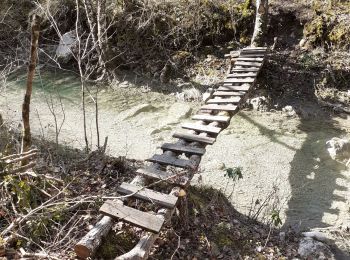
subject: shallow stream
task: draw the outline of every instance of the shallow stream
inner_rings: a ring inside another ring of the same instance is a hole
[[[229,127],[222,132],[213,146],[209,146],[201,164],[201,174],[194,179],[194,185],[211,185],[227,194],[236,208],[243,213],[269,221],[272,210],[279,210],[285,227],[292,226],[298,229],[323,228],[350,224],[349,184],[350,171],[344,164],[334,161],[327,155],[325,142],[335,136],[342,136],[350,132],[349,120],[336,118],[331,119],[303,120],[296,117],[288,117],[280,112],[261,112],[242,111],[233,118]],[[172,141],[171,134],[179,128],[180,123],[190,119],[190,115],[196,111],[200,104],[177,102],[173,96],[152,92],[144,93],[131,85],[126,88],[105,89],[100,92],[98,100],[100,105],[100,128],[101,140],[108,136],[108,152],[113,155],[143,160],[160,151],[159,146],[166,141]],[[54,119],[49,107],[51,94],[58,122],[62,121],[63,115],[58,97],[61,96],[64,109],[65,121],[59,136],[59,141],[78,148],[84,148],[79,78],[68,73],[58,75],[46,72],[40,79],[35,81],[31,110],[31,123],[34,134],[54,139],[55,135]],[[20,110],[24,92],[25,75],[10,79],[0,98],[0,112],[7,121],[17,126],[20,121]],[[90,99],[87,112],[89,142],[96,146],[94,116],[94,103]],[[242,167],[243,179],[235,181],[225,176],[225,167]]]

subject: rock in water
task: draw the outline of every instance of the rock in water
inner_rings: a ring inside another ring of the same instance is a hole
[[[168,124],[177,123],[182,119],[188,118],[191,115],[192,109],[188,104],[178,102],[176,103],[175,103],[169,108],[168,113],[168,119],[166,120]]]
[[[298,250],[298,254],[304,259],[335,259],[335,258],[329,247],[325,244],[321,242],[315,240],[309,237],[305,237],[300,241]]]
[[[62,35],[62,37],[56,50],[56,54],[58,58],[62,60],[63,62],[67,62],[72,56],[73,54],[72,52],[76,45],[77,44],[75,32],[73,30]]]
[[[140,104],[142,105],[138,105],[128,110],[123,112],[121,116],[121,120],[125,120],[134,117],[139,114],[143,112],[147,112],[152,111],[156,108],[155,107],[149,104]]]
[[[326,142],[327,146],[327,149],[332,159],[340,159],[349,158],[350,156],[350,141],[346,139],[342,139],[337,137],[335,137],[330,140]]]

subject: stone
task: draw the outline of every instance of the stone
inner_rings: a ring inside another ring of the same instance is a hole
[[[326,243],[330,243],[331,242],[329,238],[323,233],[318,231],[310,231],[308,232],[304,232],[302,233],[304,237],[307,237],[312,238],[318,241]]]
[[[122,115],[120,117],[123,121],[131,118],[134,117],[139,114],[143,112],[147,112],[154,111],[156,108],[153,106],[149,104],[142,104],[134,107],[123,112],[122,111]]]
[[[266,97],[262,96],[261,97],[257,97],[253,98],[248,101],[250,106],[252,106],[254,110],[260,111],[264,109],[264,106],[266,106]]]
[[[120,83],[117,85],[121,88],[128,88],[130,84],[129,83],[128,81],[124,81]]]
[[[307,259],[335,259],[335,258],[329,247],[325,244],[321,242],[317,241],[310,237],[306,237],[302,239],[301,238],[298,249],[298,253],[302,258]]]
[[[164,131],[167,131],[172,129],[171,127],[167,125],[163,125],[163,126],[157,128],[150,131],[149,134],[152,135],[160,133]]]
[[[189,117],[191,115],[192,109],[189,105],[181,102],[177,102],[170,106],[169,110],[168,111],[168,120],[169,124],[175,123],[174,124],[178,123],[181,119],[185,119]]]
[[[288,105],[289,106],[285,106],[284,108],[282,108],[283,113],[284,111],[288,117],[291,117],[296,115],[296,112],[292,106]]]
[[[299,47],[302,48],[305,46],[306,40],[304,37],[303,39],[301,39],[299,43]]]
[[[330,156],[333,160],[336,159],[340,159],[349,158],[350,156],[350,142],[349,140],[336,137],[333,137],[332,139],[326,142],[327,148],[327,150]]]
[[[181,101],[191,102],[192,101],[200,101],[202,98],[201,92],[197,89],[192,87],[192,88],[185,89],[180,93],[177,92],[176,94],[176,98]]]
[[[279,239],[281,242],[285,242],[286,234],[285,232],[280,232],[279,235]]]
[[[214,92],[213,88],[208,88],[205,93],[203,93],[202,97],[202,101],[205,102],[212,97],[213,92]]]
[[[61,60],[64,62],[68,62],[69,60],[73,55],[72,51],[73,51],[77,44],[75,31],[71,31],[62,35],[62,37],[56,50],[56,56]]]

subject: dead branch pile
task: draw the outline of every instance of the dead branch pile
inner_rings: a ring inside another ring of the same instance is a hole
[[[6,134],[0,133],[0,153],[6,153],[0,157],[0,257],[6,256],[10,259],[24,258],[35,259],[45,258],[58,259],[63,256],[70,258],[68,254],[72,253],[72,247],[89,229],[98,219],[98,209],[104,199],[116,198],[115,188],[121,181],[129,181],[132,164],[127,165],[124,159],[105,156],[103,150],[95,152],[87,157],[83,152],[65,147],[59,147],[55,144],[34,140],[39,149],[33,149],[25,153],[18,154],[12,153],[20,147],[19,141],[9,148],[9,141],[17,137],[8,135],[8,129],[1,128]],[[21,166],[21,161],[29,161],[25,166]]]

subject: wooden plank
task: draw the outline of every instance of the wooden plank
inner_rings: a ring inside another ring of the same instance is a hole
[[[255,67],[259,67],[263,64],[259,62],[248,62],[242,61],[238,61],[233,64],[236,66],[244,66]]]
[[[230,117],[228,116],[213,115],[203,114],[197,114],[192,117],[193,120],[199,120],[213,122],[215,121],[218,122],[228,123],[230,121]]]
[[[250,57],[254,58],[261,57],[261,58],[265,57],[265,53],[253,53],[245,52],[247,53],[242,53],[241,52],[240,57]]]
[[[165,165],[169,165],[182,168],[189,168],[191,169],[196,168],[196,164],[195,166],[192,161],[186,159],[182,159],[175,157],[163,154],[162,155],[156,154],[152,156],[152,158],[146,160],[148,161]]]
[[[185,146],[174,144],[168,143],[164,143],[161,147],[161,149],[166,150],[183,153],[194,154],[198,155],[202,155],[204,154],[206,150],[204,148],[200,148],[189,146]]]
[[[174,208],[177,202],[178,198],[175,196],[159,192],[136,185],[128,183],[123,182],[117,189],[119,193],[128,195],[132,194],[132,197],[151,202],[167,208]]]
[[[228,78],[224,80],[224,83],[251,83],[255,81],[255,78]]]
[[[261,62],[265,59],[261,58],[257,57],[258,58],[244,57],[239,57],[235,60],[238,61],[256,61]]]
[[[229,74],[228,73],[227,78],[233,78],[248,77],[255,77],[257,76],[257,72],[250,72],[246,73],[235,73]]]
[[[250,48],[246,49],[242,49],[240,53],[240,54],[244,53],[243,54],[245,53],[254,54],[264,54],[266,53],[266,49],[255,49]]]
[[[203,105],[200,109],[203,110],[211,110],[228,111],[236,111],[238,107],[234,105],[222,105],[211,104],[207,105]]]
[[[235,67],[231,69],[231,72],[258,72],[259,70],[259,68],[255,67],[243,68]]]
[[[187,129],[193,130],[198,132],[202,132],[214,134],[218,134],[222,129],[220,127],[216,127],[207,125],[203,125],[192,123],[186,123],[182,125],[182,128]]]
[[[233,92],[225,91],[215,91],[213,94],[213,96],[243,96],[247,93],[246,92],[240,91],[231,91]]]
[[[159,232],[165,220],[161,218],[149,213],[145,212],[126,206],[121,203],[117,201],[107,200],[102,206],[99,211],[103,214],[111,217],[120,219],[126,222],[134,224],[134,225],[156,233]]]
[[[261,46],[249,47],[251,46],[243,48],[243,50],[266,50],[269,48],[267,47]]]
[[[184,176],[179,176],[175,173],[171,173],[164,171],[159,170],[151,168],[152,167],[147,167],[143,168],[140,168],[135,172],[139,174],[145,176],[149,178],[160,180],[163,180],[167,182],[176,184],[181,186],[185,186],[188,182],[188,177]]]
[[[239,103],[241,99],[241,98],[237,96],[235,97],[228,98],[224,98],[218,99],[219,98],[209,99],[206,103],[210,104],[214,104],[231,103]]]
[[[174,133],[173,136],[175,138],[183,139],[189,141],[199,142],[201,143],[212,144],[214,143],[216,139],[211,137],[206,137],[198,135],[190,134]]]
[[[251,86],[247,84],[248,85],[234,86],[222,86],[217,89],[220,91],[247,91],[249,90]]]

